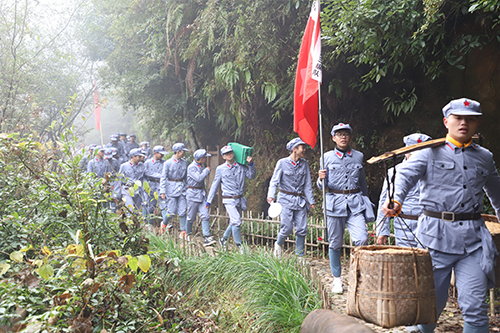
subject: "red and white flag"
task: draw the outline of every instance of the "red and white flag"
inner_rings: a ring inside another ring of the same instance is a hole
[[[95,120],[96,128],[99,132],[100,129],[101,121],[101,107],[99,102],[99,98],[97,88],[96,82],[94,80],[94,98],[95,116]]]
[[[316,144],[317,140],[318,124],[318,111],[319,105],[318,96],[319,84],[322,80],[320,21],[319,18],[320,8],[320,4],[319,0],[315,0],[312,5],[311,11],[301,45],[298,61],[295,84],[294,103],[294,130],[300,137],[305,142],[313,148]]]

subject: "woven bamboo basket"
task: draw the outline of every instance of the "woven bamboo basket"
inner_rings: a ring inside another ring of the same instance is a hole
[[[437,322],[437,309],[431,258],[428,250],[391,246],[363,246],[354,249],[351,254],[346,312],[348,314],[383,327],[388,328],[405,325],[422,324],[432,324]]]
[[[497,219],[495,215],[490,215],[482,214],[482,215],[486,222],[485,223],[492,236],[494,242],[496,246],[498,251],[500,252],[500,224]],[[500,288],[500,255],[499,255],[496,260],[495,276],[496,278],[495,286],[496,288]]]

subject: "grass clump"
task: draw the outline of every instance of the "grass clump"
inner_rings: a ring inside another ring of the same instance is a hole
[[[181,290],[188,298],[191,306],[211,314],[218,326],[223,330],[236,330],[240,332],[299,332],[301,324],[308,313],[321,307],[321,299],[307,275],[309,271],[300,264],[295,256],[284,257],[280,262],[264,249],[257,249],[253,252],[246,248],[243,255],[237,252],[223,251],[210,255],[201,251],[196,255],[180,250],[174,242],[153,236],[150,240],[150,249],[157,252],[176,265],[177,269],[169,271],[168,282],[174,289]]]

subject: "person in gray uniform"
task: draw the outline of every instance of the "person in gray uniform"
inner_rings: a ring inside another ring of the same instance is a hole
[[[84,149],[82,159],[80,160],[79,165],[81,171],[86,172],[87,170],[87,165],[89,160],[92,159],[94,150],[97,145],[93,144],[92,144],[85,148]]]
[[[418,184],[409,192],[405,200],[405,204],[404,208],[399,216],[403,221],[395,220],[393,221],[396,243],[397,246],[410,247],[417,247],[417,242],[414,237],[418,222],[418,216],[422,213],[422,209],[419,204],[420,190]],[[382,210],[383,204],[388,198],[388,183],[385,179],[379,199],[376,231],[377,239],[377,244],[381,245],[385,245],[390,234],[390,221],[391,217],[386,217]],[[420,133],[415,133],[402,138],[406,147],[430,140],[430,136]],[[412,154],[406,154],[403,162],[388,170],[389,181],[392,179],[394,171],[407,162]]]
[[[140,148],[144,150],[147,159],[151,158],[153,155],[153,153],[150,147],[150,143],[147,141],[142,141],[140,144]]]
[[[121,183],[119,179],[118,174],[120,168],[120,164],[115,157],[117,150],[116,148],[106,148],[105,151],[104,158],[108,165],[107,168],[106,173],[110,173],[109,181],[111,193],[110,209],[114,212],[116,212],[116,201],[121,198]]]
[[[162,223],[162,227],[167,228],[171,228],[170,220],[176,213],[179,217],[180,221],[180,237],[184,239],[189,239],[186,230],[186,212],[187,208],[186,197],[187,169],[187,161],[183,158],[186,151],[188,151],[183,143],[175,143],[172,148],[174,155],[164,163],[160,181],[160,195],[163,200],[167,199],[167,217]]]
[[[419,245],[414,235],[418,224],[418,218],[422,212],[422,208],[419,204],[420,189],[418,184],[411,189],[406,198],[404,208],[398,218],[394,218],[393,222],[396,244],[398,246],[415,248]],[[378,245],[386,245],[388,236],[390,236],[390,216],[385,216],[382,210],[383,204],[388,198],[388,183],[385,179],[379,199],[379,201],[376,230],[377,239],[376,241]],[[411,146],[425,141],[432,140],[430,136],[419,133],[415,133],[402,138],[406,147]],[[399,167],[408,161],[412,154],[405,154],[403,162],[388,170],[388,178],[390,182],[396,169],[396,172]],[[405,326],[407,333],[420,333],[419,325]]]
[[[119,174],[121,182],[122,196],[125,200],[126,207],[130,210],[137,209],[141,206],[142,201],[141,192],[140,188],[134,192],[133,198],[130,192],[130,188],[134,186],[134,183],[138,180],[142,182],[144,174],[144,164],[139,164],[141,157],[144,156],[141,152],[141,150],[137,148],[138,149],[133,149],[130,153],[131,156],[130,161],[123,163],[120,167]]]
[[[119,142],[119,138],[117,134],[113,134],[109,137],[111,142],[106,145],[105,148],[116,148],[117,150],[117,158],[120,163],[121,164],[127,161],[126,155],[122,145]]]
[[[217,242],[210,236],[209,212],[205,204],[207,194],[205,188],[205,180],[209,175],[211,170],[209,166],[204,167],[208,158],[212,154],[208,154],[205,149],[199,149],[194,152],[194,161],[188,166],[187,173],[187,188],[186,193],[187,207],[187,226],[186,230],[188,235],[192,234],[192,227],[198,212],[202,223],[202,231],[204,238],[204,246],[210,246]]]
[[[94,148],[96,152],[97,150],[96,156],[88,162],[87,167],[87,172],[89,173],[93,173],[96,177],[100,178],[104,178],[105,173],[107,169],[108,163],[104,160],[105,148],[104,148],[100,146],[97,146]]]
[[[296,235],[295,252],[297,256],[302,257],[304,253],[305,237],[307,233],[307,215],[310,208],[314,208],[315,202],[313,192],[309,166],[307,161],[303,158],[306,150],[306,144],[299,138],[294,138],[287,143],[286,148],[291,152],[290,156],[280,159],[277,163],[269,185],[267,200],[270,205],[275,199],[276,191],[279,185],[279,193],[277,202],[282,205],[280,231],[274,246],[274,256],[281,259],[282,253],[282,247],[286,240],[293,231],[294,226]]]
[[[218,241],[223,248],[227,245],[227,241],[232,234],[236,245],[241,249],[241,245],[242,241],[240,229],[241,223],[241,211],[246,210],[246,200],[243,196],[244,186],[246,178],[251,179],[255,179],[256,171],[251,155],[247,157],[248,166],[239,164],[235,160],[235,155],[231,146],[225,146],[221,148],[221,156],[226,162],[218,166],[216,170],[216,174],[209,192],[206,204],[207,209],[208,209],[220,185],[222,189],[222,201],[230,218],[229,224],[223,235]]]
[[[130,141],[126,143],[127,155],[133,149],[140,148],[139,144],[136,141],[136,135],[134,134],[130,134],[129,139]]]
[[[148,219],[149,215],[154,213],[158,206],[157,198],[161,195],[159,190],[161,177],[162,172],[165,161],[163,158],[166,153],[164,146],[158,145],[153,148],[154,154],[152,158],[145,161],[144,163],[145,171],[144,180],[149,183],[149,193],[145,190],[146,208],[143,213],[144,217],[148,220],[150,229],[151,231],[153,228],[153,219]]]
[[[123,158],[125,161],[129,160],[130,156],[129,157],[129,152],[127,148],[127,134],[125,133],[120,133],[119,136],[118,144],[121,146],[123,153]]]
[[[351,148],[350,144],[352,139],[352,129],[349,124],[340,123],[332,127],[331,136],[337,148],[324,154],[324,170],[319,171],[318,187],[322,189],[322,181],[325,181],[326,195],[326,209],[329,244],[329,255],[331,271],[334,277],[332,288],[332,293],[343,293],[343,287],[341,275],[341,266],[340,253],[343,243],[345,228],[347,226],[352,241],[355,246],[367,245],[368,234],[366,224],[367,220],[374,221],[373,204],[369,201],[367,186],[363,164],[363,154]]]
[[[420,187],[420,204],[424,209],[419,218],[416,236],[425,248],[429,249],[433,265],[438,315],[440,315],[446,305],[452,269],[455,273],[455,281],[458,292],[458,301],[464,321],[463,333],[488,333],[489,327],[488,306],[486,302],[487,290],[493,287],[495,279],[494,269],[495,259],[498,254],[490,234],[481,215],[484,189],[498,217],[500,206],[500,181],[491,152],[472,141],[472,137],[479,125],[479,116],[482,115],[479,102],[465,98],[450,101],[443,109],[443,122],[448,131],[445,144],[415,152],[409,160],[397,170],[393,208],[389,207],[390,201],[385,201],[383,209],[384,214],[391,216],[397,215],[406,204],[405,200],[411,189],[419,183]],[[434,332],[436,324],[418,326],[423,333]]]

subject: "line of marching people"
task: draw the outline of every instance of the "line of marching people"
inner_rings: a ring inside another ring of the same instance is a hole
[[[160,233],[172,228],[171,220],[176,214],[180,221],[180,237],[188,240],[193,231],[193,224],[198,214],[200,218],[205,247],[217,243],[210,233],[209,207],[220,185],[222,189],[223,202],[230,217],[229,227],[218,242],[225,247],[228,238],[232,235],[237,246],[241,247],[241,212],[246,209],[246,200],[243,196],[245,178],[255,178],[255,167],[250,156],[247,161],[250,165],[242,165],[236,162],[234,152],[230,146],[224,146],[221,150],[221,156],[226,162],[217,168],[215,178],[210,193],[205,190],[205,180],[212,170],[205,164],[210,156],[205,149],[198,149],[193,154],[194,160],[190,165],[183,157],[188,150],[183,143],[175,143],[172,147],[173,155],[167,160],[163,159],[167,152],[162,145],[154,146],[148,159],[149,143],[128,150],[123,147],[116,134],[112,134],[110,143],[104,147],[93,145],[89,146],[87,154],[81,160],[81,169],[100,178],[108,178],[112,193],[111,209],[116,212],[117,202],[123,201],[127,210],[131,213],[133,209],[142,210],[142,215],[149,224],[150,230],[153,230],[153,217],[161,212],[162,220]]]
[[[429,249],[433,263],[438,311],[442,312],[447,300],[452,268],[455,272],[458,291],[458,302],[463,313],[465,333],[488,333],[486,290],[494,285],[494,263],[498,253],[481,215],[484,189],[496,212],[500,211],[500,179],[491,153],[473,142],[472,137],[478,127],[481,111],[479,102],[463,98],[449,102],[443,109],[443,122],[448,131],[445,143],[441,146],[423,149],[414,153],[388,173],[396,173],[393,196],[389,202],[385,189],[380,199],[379,216],[380,223],[377,228],[377,244],[385,245],[389,231],[388,217],[398,216],[406,221],[405,225],[395,223],[396,244],[404,246],[421,246]],[[218,166],[208,196],[203,182],[212,170],[204,164],[210,155],[203,148],[194,152],[194,161],[189,165],[183,157],[187,150],[182,142],[172,146],[174,154],[167,162],[162,159],[166,152],[163,146],[155,146],[151,158],[142,163],[147,154],[140,148],[131,149],[128,154],[129,160],[119,166],[117,181],[127,205],[139,207],[142,200],[146,218],[151,214],[158,202],[163,215],[162,228],[171,228],[170,220],[175,215],[180,216],[180,237],[189,238],[195,218],[199,214],[206,246],[216,243],[210,235],[209,208],[220,186],[223,202],[230,218],[229,226],[219,240],[220,245],[225,246],[232,235],[236,245],[241,248],[241,212],[246,209],[246,200],[243,195],[245,180],[254,178],[256,171],[252,157],[247,158],[248,165],[237,164],[232,146],[223,146],[220,152],[225,162]],[[319,189],[325,188],[326,223],[328,232],[330,266],[333,277],[332,292],[343,293],[341,271],[341,250],[346,226],[355,246],[366,245],[368,240],[367,222],[375,221],[374,206],[369,200],[362,153],[351,148],[353,129],[347,124],[339,123],[332,128],[331,136],[336,148],[324,154],[324,166],[319,170],[316,184]],[[305,237],[307,233],[307,214],[315,204],[309,167],[304,157],[307,145],[299,138],[294,138],[286,145],[291,154],[277,162],[267,194],[268,204],[276,201],[281,204],[281,225],[273,253],[279,259],[282,255],[282,247],[295,228],[295,252],[299,257],[304,255]],[[97,147],[97,157],[88,162],[87,170],[102,178],[106,169],[102,160],[118,152]],[[130,189],[137,180],[149,182],[150,190],[146,199]],[[431,139],[424,134],[416,133],[403,138],[407,146]],[[406,328],[410,332],[434,332],[436,325],[421,325]]]

